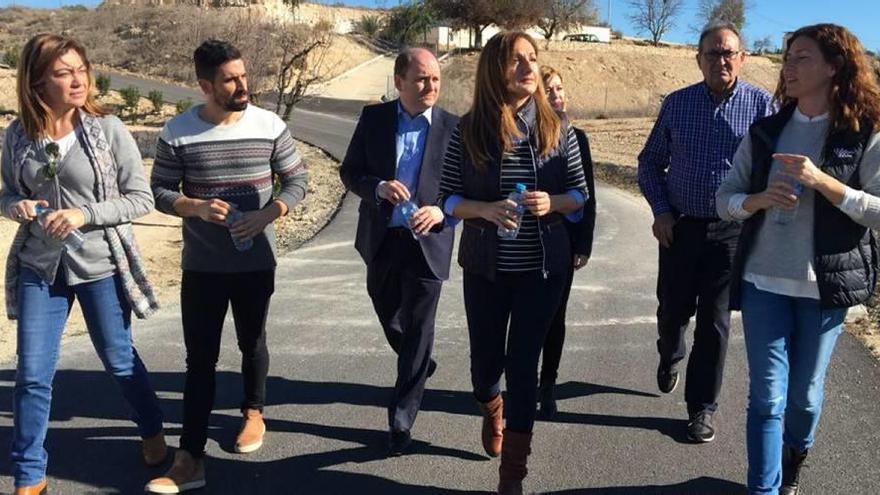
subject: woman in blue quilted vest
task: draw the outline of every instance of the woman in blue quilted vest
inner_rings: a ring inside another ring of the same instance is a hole
[[[880,228],[880,138],[875,131],[880,123],[880,86],[860,41],[846,29],[830,23],[799,28],[788,40],[776,95],[781,111],[754,124],[735,155],[732,170],[716,194],[719,216],[744,222],[733,269],[731,285],[731,309],[742,309],[750,382],[747,420],[748,488],[752,494],[798,494],[800,472],[812,444],[821,413],[826,372],[848,308],[866,301],[872,294],[877,278],[878,255],[871,229]]]

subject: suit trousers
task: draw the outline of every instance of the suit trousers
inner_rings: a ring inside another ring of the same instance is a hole
[[[389,427],[391,431],[409,431],[413,425],[420,406],[427,378],[433,345],[435,318],[443,281],[435,276],[426,261],[418,241],[414,239],[409,229],[391,227],[386,235],[376,257],[367,265],[367,290],[388,342],[397,355],[397,378],[388,409]]]
[[[721,388],[730,327],[729,288],[732,261],[740,232],[740,223],[682,217],[674,226],[674,239],[670,248],[660,247],[657,295],[659,302],[657,314],[659,335],[657,346],[661,362],[665,365],[674,365],[684,359],[686,353],[685,334],[690,318],[696,315],[694,338],[686,373],[685,398],[689,415],[705,410],[715,411]]]

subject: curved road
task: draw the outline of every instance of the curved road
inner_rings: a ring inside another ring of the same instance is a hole
[[[267,442],[262,450],[247,456],[234,455],[231,448],[240,419],[237,410],[241,387],[232,321],[227,319],[226,337],[218,368],[218,393],[208,448],[208,488],[203,494],[391,494],[484,493],[495,488],[498,462],[481,455],[478,412],[469,392],[467,333],[463,314],[460,270],[444,285],[436,331],[437,374],[429,381],[422,410],[413,432],[416,444],[412,455],[385,460],[386,416],[384,407],[396,368],[364,289],[365,270],[352,245],[357,212],[356,198],[348,197],[336,219],[312,241],[280,259],[269,325],[270,368]],[[739,320],[735,320],[724,391],[717,419],[718,440],[705,446],[684,443],[683,386],[672,396],[658,396],[654,382],[656,361],[654,342],[656,247],[650,235],[650,212],[641,199],[602,185],[598,190],[599,214],[594,258],[576,277],[569,312],[569,331],[560,376],[560,413],[554,422],[538,422],[526,486],[529,492],[569,494],[741,494],[745,471],[744,425],[746,370]],[[65,347],[56,379],[52,423],[48,441],[52,493],[138,493],[146,480],[163,472],[140,466],[138,438],[111,380],[105,375],[87,339],[74,339]],[[880,449],[880,368],[853,338],[842,337],[829,377],[826,412],[803,481],[807,494],[871,494],[880,492],[877,453]],[[135,324],[138,349],[150,369],[163,406],[170,443],[176,445],[180,427],[184,361],[179,309],[174,301],[165,301],[165,308],[153,319]],[[347,118],[297,111],[292,125],[295,135],[341,157],[354,125]],[[0,372],[0,444],[8,445],[11,426],[10,405],[15,366],[8,362]],[[8,475],[0,481],[0,492],[12,490]]]

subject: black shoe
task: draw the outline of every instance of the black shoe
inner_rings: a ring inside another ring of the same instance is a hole
[[[715,440],[715,431],[712,422],[713,413],[705,410],[691,415],[687,427],[687,437],[690,441],[698,443],[707,443]]]
[[[664,393],[672,393],[676,388],[679,381],[679,373],[673,365],[666,366],[661,361],[657,371],[657,384],[660,391]]]
[[[391,457],[402,456],[410,446],[412,442],[410,431],[391,431],[389,435],[388,454]]]
[[[791,446],[783,445],[782,468],[782,483],[780,488],[779,495],[798,495],[799,491],[799,475],[809,451],[808,449],[802,452],[799,452]]]
[[[428,378],[432,377],[435,373],[437,368],[437,364],[435,360],[431,359],[429,363],[427,374]]]
[[[544,420],[551,420],[558,411],[554,395],[555,383],[541,384],[538,390],[538,396],[540,407],[538,414],[538,418]]]

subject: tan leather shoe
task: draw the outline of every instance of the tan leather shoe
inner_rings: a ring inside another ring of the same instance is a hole
[[[206,487],[204,463],[202,459],[194,459],[191,454],[183,450],[177,450],[175,453],[173,464],[163,477],[157,478],[149,482],[145,487],[145,491],[149,493],[166,494],[175,494]]]
[[[168,452],[167,446],[164,437],[164,432],[160,431],[159,433],[151,437],[142,439],[142,453],[145,464],[150,467],[155,467],[160,465],[166,460]]]
[[[15,488],[14,495],[46,495],[48,492],[48,484],[47,479],[44,479],[35,485]]]
[[[258,450],[262,445],[266,429],[262,414],[259,410],[253,409],[246,409],[243,413],[243,419],[240,431],[236,439],[235,450],[238,453],[249,453]]]

